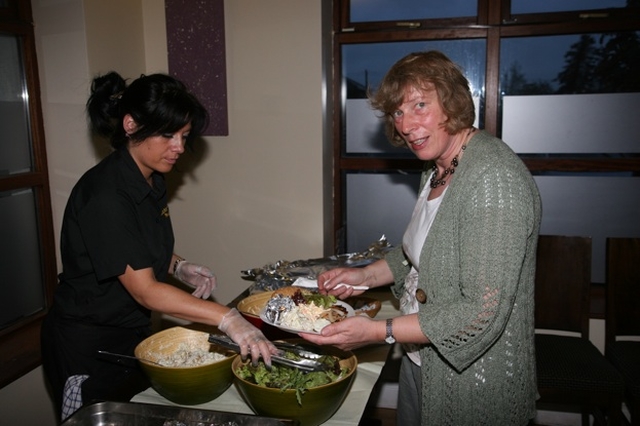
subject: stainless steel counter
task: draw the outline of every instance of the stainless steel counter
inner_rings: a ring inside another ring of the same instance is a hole
[[[292,420],[278,419],[232,413],[201,410],[189,408],[175,407],[153,404],[114,402],[107,401],[91,404],[83,407],[63,422],[61,426],[112,426],[117,425],[126,426],[224,426],[296,426],[297,422]]]

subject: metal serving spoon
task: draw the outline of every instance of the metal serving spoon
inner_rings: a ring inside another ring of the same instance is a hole
[[[148,359],[140,358],[134,356],[115,353],[99,350],[98,353],[102,355],[105,355],[109,357],[114,358],[114,362],[121,363],[123,358],[128,359],[147,362],[154,365],[166,367],[160,363]]]

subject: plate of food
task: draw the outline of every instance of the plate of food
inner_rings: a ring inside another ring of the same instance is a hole
[[[324,327],[332,323],[338,322],[355,315],[353,307],[331,295],[323,295],[313,290],[296,287],[285,287],[273,292],[260,314],[260,318],[266,323],[291,333],[306,333],[319,334]]]

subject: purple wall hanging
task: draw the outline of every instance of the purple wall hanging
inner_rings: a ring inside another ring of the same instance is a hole
[[[228,123],[226,77],[225,44],[224,11],[223,0],[165,0],[169,74],[184,82],[210,113],[210,123],[204,134],[216,136],[228,135]]]

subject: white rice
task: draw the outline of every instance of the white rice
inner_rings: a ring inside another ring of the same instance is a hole
[[[166,367],[192,367],[205,365],[220,361],[226,358],[226,356],[222,354],[195,347],[195,345],[190,345],[185,343],[181,343],[177,351],[170,355],[158,356],[157,362]]]

